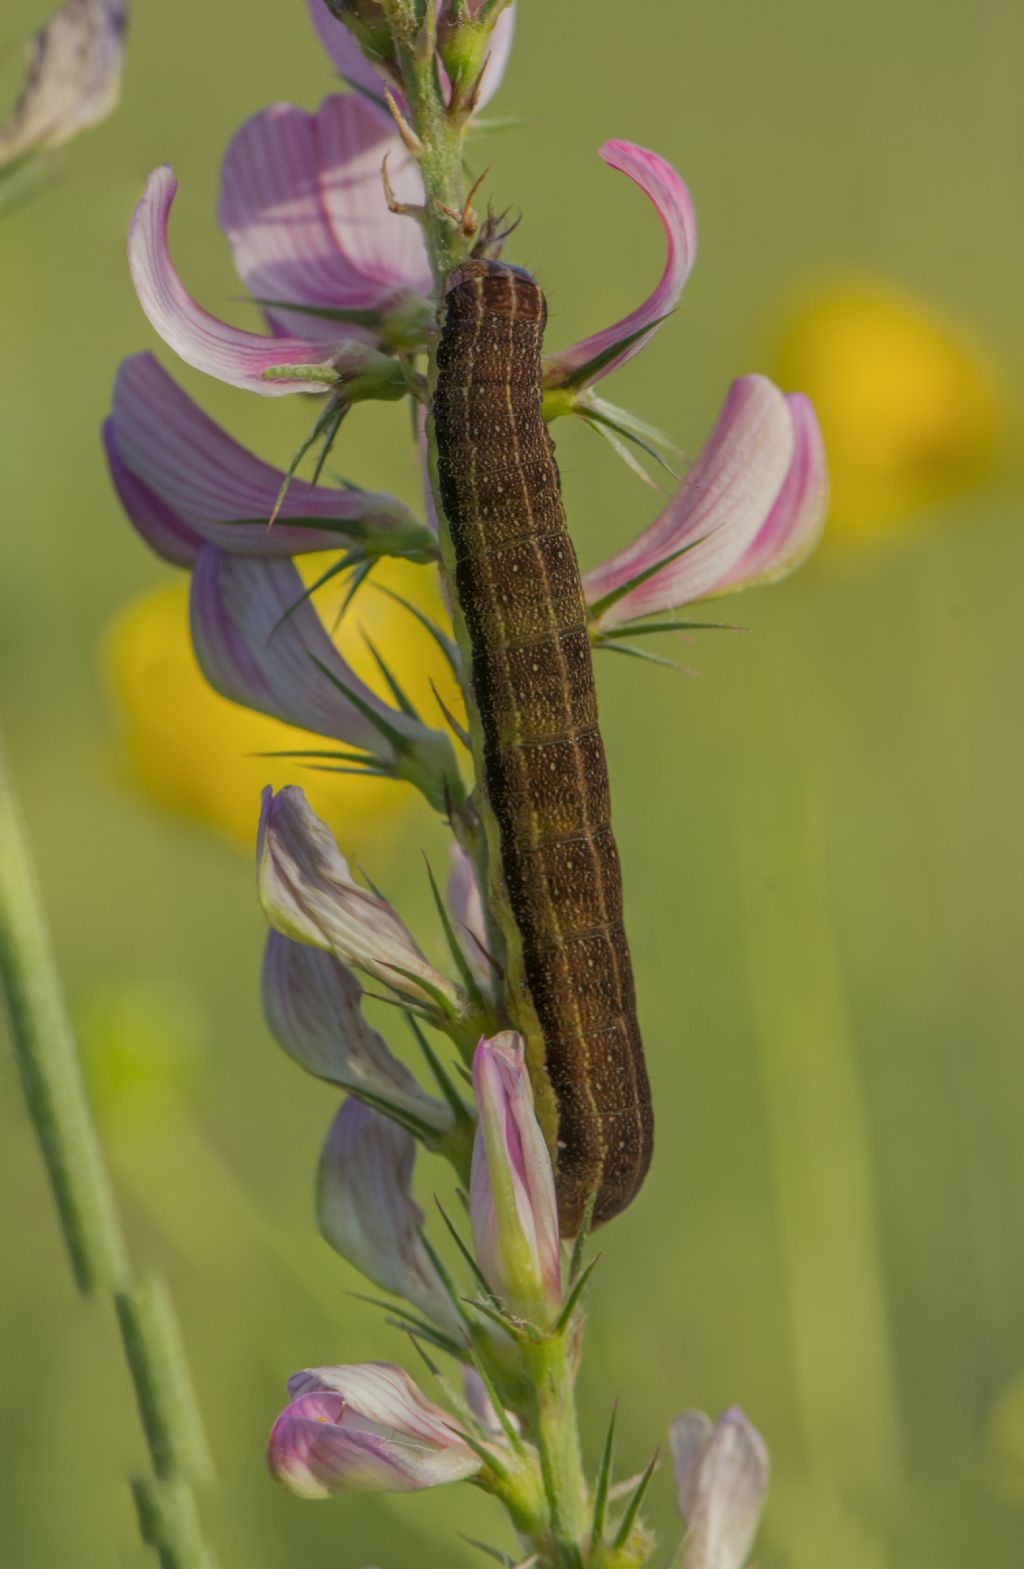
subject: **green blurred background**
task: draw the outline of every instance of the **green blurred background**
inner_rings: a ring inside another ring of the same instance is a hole
[[[604,1235],[581,1396],[593,1456],[612,1394],[620,1394],[623,1463],[639,1469],[678,1408],[740,1403],[769,1439],[776,1476],[758,1553],[764,1569],[1008,1569],[1024,1561],[1024,1067],[1021,1060],[1021,772],[1019,588],[1024,572],[1020,485],[1022,13],[1010,0],[755,4],[755,0],[522,0],[517,47],[496,109],[528,123],[479,145],[495,198],[525,211],[512,251],[550,290],[553,346],[601,326],[636,303],[661,267],[661,234],[641,198],[594,155],[608,135],[653,145],[685,173],[697,205],[702,252],[677,317],[606,391],[697,449],[734,374],[776,367],[795,312],[829,279],[865,278],[906,293],[980,346],[979,387],[957,376],[946,417],[953,442],[989,397],[974,454],[945,480],[942,444],[906,460],[924,476],[913,503],[836,521],[835,536],[796,580],[728,604],[749,635],[712,635],[682,653],[697,679],[602,655],[598,669],[660,1145],[638,1205]],[[260,1454],[289,1370],[314,1363],[412,1355],[349,1291],[360,1282],[315,1236],[311,1178],[334,1099],[275,1050],[258,1013],[257,975],[263,932],[249,861],[213,832],[150,804],[124,782],[99,652],[107,625],[129,598],[172,577],[130,533],[110,492],[96,437],[118,359],[154,341],[126,278],[123,231],[149,168],[171,160],[182,183],[171,236],[180,271],[208,307],[250,321],[213,215],[219,156],[239,120],[277,98],[313,107],[332,82],[299,0],[138,2],[120,112],[73,148],[60,183],[3,223],[0,274],[5,502],[0,580],[0,700],[66,984],[93,1063],[96,1101],[139,1258],[172,1280],[220,1473],[201,1503],[225,1568],[482,1563],[454,1529],[495,1539],[497,1515],[472,1492],[299,1504],[267,1481]],[[8,1052],[0,1063],[2,1235],[2,1562],[56,1569],[143,1564],[125,1479],[143,1464],[140,1438],[109,1312],[75,1298]],[[573,533],[586,563],[628,538],[658,505],[588,429],[556,428]],[[306,402],[254,399],[181,371],[204,406],[265,455],[284,462],[310,421]],[[419,932],[431,931],[418,847],[444,853],[435,826],[413,810],[372,839],[370,868]],[[386,409],[356,411],[338,449],[342,470],[416,500],[404,421]],[[3,17],[4,79],[13,94],[21,40],[48,12],[39,0],[8,0]],[[910,356],[879,330],[879,399]],[[672,1540],[671,1486],[663,1476],[651,1512]],[[883,431],[900,445],[900,402]]]

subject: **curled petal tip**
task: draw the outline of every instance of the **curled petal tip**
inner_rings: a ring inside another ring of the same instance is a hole
[[[620,321],[553,356],[545,362],[545,382],[548,387],[570,386],[578,392],[621,366],[641,350],[656,327],[675,307],[696,257],[696,219],[688,187],[672,166],[656,153],[625,141],[606,141],[600,149],[600,156],[609,167],[627,175],[650,198],[660,217],[667,241],[667,255],[661,278],[649,298]]]

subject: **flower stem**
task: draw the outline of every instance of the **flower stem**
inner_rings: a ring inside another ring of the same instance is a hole
[[[570,1369],[565,1335],[556,1335],[524,1347],[524,1359],[534,1392],[533,1436],[537,1445],[551,1518],[551,1532],[556,1556],[554,1561],[565,1569],[581,1569],[584,1539],[589,1524],[588,1495],[581,1456],[573,1377]]]
[[[91,1112],[3,748],[0,743],[0,976],[6,996],[14,1047],[28,1108],[46,1165],[76,1282],[84,1295],[108,1294],[112,1300],[156,1478],[133,1483],[143,1536],[157,1551],[165,1569],[214,1569],[214,1557],[203,1541],[190,1482],[210,1472],[206,1445],[173,1307],[162,1281],[139,1280],[132,1269],[121,1221]]]

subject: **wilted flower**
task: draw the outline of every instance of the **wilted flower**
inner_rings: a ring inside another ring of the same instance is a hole
[[[817,408],[828,451],[832,485],[830,531],[864,539],[910,521],[923,509],[981,480],[993,464],[1004,415],[1004,396],[995,367],[965,327],[883,279],[841,280],[809,290],[796,304],[784,328],[775,368],[785,382],[804,388]]]
[[[424,1215],[410,1194],[416,1142],[411,1134],[355,1097],[345,1101],[333,1122],[322,1151],[318,1183],[317,1210],[321,1232],[334,1249],[378,1286],[409,1301],[454,1335],[460,1332],[460,1318],[420,1238]]]
[[[127,0],[68,0],[32,40],[29,72],[13,114],[0,129],[0,168],[34,155],[51,153],[111,114],[119,99]]]
[[[344,1491],[414,1491],[468,1478],[481,1470],[481,1461],[455,1433],[448,1414],[426,1398],[403,1370],[388,1363],[313,1368],[293,1375],[287,1383],[291,1401],[274,1423],[268,1444],[267,1461],[275,1479],[300,1498],[320,1498]]]
[[[390,1108],[433,1133],[443,1133],[451,1127],[452,1113],[448,1105],[425,1094],[410,1071],[391,1053],[380,1034],[368,1024],[361,1010],[363,992],[357,980],[332,954],[291,940],[273,929],[268,934],[263,963],[262,986],[264,1012],[275,1039],[302,1067],[316,1076]]]
[[[230,553],[278,557],[330,550],[350,550],[358,560],[389,554],[430,561],[437,552],[433,533],[393,496],[291,479],[277,507],[287,476],[238,444],[200,409],[148,352],[123,360],[115,381],[110,418],[103,425],[110,473],[125,511],[143,538],[158,555],[176,565],[193,567],[204,542]],[[276,510],[275,525],[266,524]]]
[[[774,580],[795,569],[816,544],[824,524],[828,490],[824,449],[811,404],[799,394],[784,395],[763,376],[747,376],[734,382],[710,438],[685,479],[660,515],[636,540],[584,577],[584,588],[599,629],[606,630],[698,600]]]
[[[556,1316],[561,1303],[560,1242],[554,1180],[550,1155],[533,1108],[532,1092],[525,1065],[522,1038],[513,1032],[505,1032],[478,1044],[473,1062],[473,1084],[479,1122],[473,1152],[470,1198],[470,1218],[477,1260],[490,1287],[512,1313],[535,1323],[547,1324]]]
[[[768,1482],[768,1455],[762,1438],[738,1407],[729,1408],[714,1424],[700,1411],[687,1411],[673,1421],[669,1434],[675,1472],[678,1508],[688,1529],[681,1569],[743,1569],[754,1538]]]
[[[425,960],[402,920],[382,897],[355,883],[345,859],[328,829],[310,808],[301,789],[291,785],[275,794],[269,789],[264,792],[257,856],[259,897],[266,916],[277,931],[298,941],[333,953],[341,961],[377,977],[393,989],[430,1008],[438,995],[455,1012],[460,1012],[465,1000],[458,989]]]

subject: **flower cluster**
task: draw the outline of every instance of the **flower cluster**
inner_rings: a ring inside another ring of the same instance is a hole
[[[563,1253],[552,1163],[555,1133],[539,1119],[489,903],[480,813],[463,771],[464,723],[438,698],[442,726],[426,722],[384,652],[371,645],[376,680],[357,677],[314,605],[317,587],[347,573],[346,604],[382,560],[401,559],[431,574],[441,563],[436,512],[428,483],[422,519],[392,496],[321,481],[328,453],[357,402],[410,400],[423,460],[428,355],[444,268],[423,235],[443,220],[452,244],[496,254],[502,220],[439,202],[427,171],[438,124],[453,167],[474,116],[498,86],[512,37],[513,8],[502,0],[457,0],[418,8],[401,0],[311,0],[312,18],[332,62],[353,90],[329,96],[314,113],[279,104],[252,117],[235,136],[223,161],[219,213],[240,276],[267,330],[247,331],[212,315],[191,296],[171,262],[167,230],[177,184],[167,167],[152,173],[131,224],[128,259],[139,300],[152,326],[184,362],[230,385],[266,396],[313,394],[318,410],[311,435],[286,472],[270,467],[213,423],[148,353],[120,366],[104,437],[113,483],[135,529],[164,560],[190,573],[191,636],[202,672],[223,697],[324,738],[324,746],[301,755],[316,767],[411,784],[450,822],[456,845],[446,893],[429,876],[450,961],[438,964],[383,895],[356,871],[297,786],[265,791],[257,860],[259,897],[270,926],[263,971],[264,1009],[276,1040],[306,1070],[347,1094],[322,1147],[318,1186],[319,1224],[330,1245],[401,1306],[391,1308],[419,1344],[457,1359],[463,1389],[436,1405],[397,1366],[375,1363],[306,1369],[294,1376],[268,1446],[272,1474],[302,1498],[359,1488],[410,1490],[466,1479],[498,1496],[541,1563],[642,1565],[652,1546],[638,1515],[654,1462],[634,1486],[614,1487],[612,1429],[593,1480],[582,1468],[573,1401],[589,1263],[586,1226]],[[757,375],[735,381],[705,448],[660,514],[639,537],[585,577],[593,644],[691,623],[660,619],[688,604],[782,576],[811,549],[823,524],[827,473],[811,405]],[[600,156],[651,201],[665,230],[666,260],[654,292],[615,323],[544,361],[545,415],[577,415],[624,445],[647,428],[597,395],[597,383],[637,354],[676,306],[696,255],[696,221],[684,181],[659,155],[626,142],[606,142]],[[672,1430],[687,1569],[742,1569],[767,1481],[762,1442],[736,1410],[714,1425],[690,1412]],[[412,1187],[417,1143],[451,1163],[465,1200],[468,1229],[444,1215],[458,1264],[429,1235]],[[432,1082],[429,1093],[364,1015],[363,980],[406,1015]],[[468,701],[460,652],[448,628],[408,607],[444,656]],[[328,557],[311,589],[295,561],[313,553]],[[296,470],[317,449],[310,481]]]

